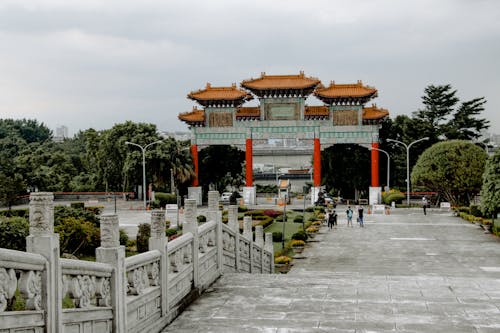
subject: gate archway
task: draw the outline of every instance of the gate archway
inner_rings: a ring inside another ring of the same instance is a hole
[[[213,87],[209,84],[203,89],[189,93],[188,97],[198,103],[202,108],[194,107],[192,111],[179,114],[179,119],[190,125],[191,137],[191,149],[195,171],[198,176],[198,150],[204,146],[215,145],[233,145],[245,151],[246,161],[246,185],[243,192],[245,204],[255,204],[256,196],[253,180],[253,150],[254,142],[261,143],[271,139],[294,139],[303,141],[311,149],[313,157],[313,185],[311,201],[315,202],[321,186],[321,150],[337,143],[347,143],[369,145],[374,148],[379,148],[379,122],[389,114],[387,110],[379,108],[375,105],[365,107],[366,103],[377,96],[378,92],[376,88],[365,85],[360,81],[353,84],[337,84],[332,80],[328,86],[324,86],[319,79],[305,76],[301,71],[298,75],[268,75],[262,72],[259,78],[241,81],[239,89],[236,84],[226,87]],[[371,172],[370,203],[376,203],[380,198],[379,177],[378,173],[379,151],[374,149],[371,152]],[[201,203],[201,190],[196,176],[188,195]],[[306,105],[306,100],[312,93],[323,105],[310,106]],[[259,105],[252,107],[243,106],[244,103],[258,97]]]

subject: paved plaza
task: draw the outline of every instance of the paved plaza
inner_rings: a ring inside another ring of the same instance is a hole
[[[295,260],[293,269],[287,274],[262,275],[226,274],[178,317],[164,332],[268,332],[273,333],[298,332],[500,332],[500,241],[491,234],[485,234],[479,227],[452,216],[447,212],[432,211],[426,216],[419,210],[400,209],[390,215],[366,215],[365,228],[348,228],[345,223],[344,209],[340,208],[340,223],[336,230],[330,231],[324,226],[316,238],[319,242],[309,243],[304,253],[307,258]]]

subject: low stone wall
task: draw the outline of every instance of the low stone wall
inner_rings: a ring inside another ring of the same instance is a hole
[[[101,215],[101,246],[96,249],[96,262],[91,262],[59,258],[59,237],[54,233],[53,198],[52,193],[32,193],[30,197],[30,234],[27,238],[27,252],[14,251],[0,248],[0,332],[158,332],[170,322],[191,302],[205,290],[225,272],[273,273],[272,235],[267,233],[264,241],[262,226],[256,226],[254,242],[251,227],[251,220],[245,218],[243,235],[239,233],[236,206],[230,206],[230,216],[228,225],[222,224],[222,216],[218,208],[218,192],[213,191],[209,193],[209,221],[199,227],[196,218],[197,200],[186,199],[184,234],[171,242],[165,237],[165,211],[152,211],[151,224],[151,235],[148,252],[125,258],[125,248],[119,245],[119,224],[117,215]],[[17,293],[21,294],[26,303],[23,311],[6,311]]]

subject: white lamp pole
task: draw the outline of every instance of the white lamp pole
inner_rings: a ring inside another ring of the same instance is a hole
[[[145,154],[146,149],[151,146],[162,142],[162,140],[160,140],[148,144],[144,146],[142,146],[138,144],[127,141],[124,143],[127,145],[131,145],[136,146],[140,148],[142,152],[142,156],[143,174],[143,197],[144,209],[148,208],[147,207],[146,200],[146,183]]]
[[[386,177],[387,185],[387,189],[391,188],[390,187],[390,156],[388,152],[384,150],[372,147],[370,149],[379,151],[385,153],[387,157],[387,179]]]
[[[410,187],[409,160],[409,150],[412,145],[418,142],[429,139],[429,137],[425,137],[414,141],[409,144],[408,145],[400,141],[392,139],[387,139],[387,141],[398,143],[403,145],[406,149],[407,165],[406,164],[407,174],[407,202],[408,208],[410,205]]]

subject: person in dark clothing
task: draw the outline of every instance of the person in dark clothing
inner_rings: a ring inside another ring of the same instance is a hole
[[[364,214],[363,211],[363,207],[361,206],[359,206],[358,211],[358,221],[360,225],[360,227],[364,227],[364,223],[363,218]]]
[[[333,211],[329,214],[328,222],[328,226],[331,230],[337,223],[337,215],[335,211]]]

